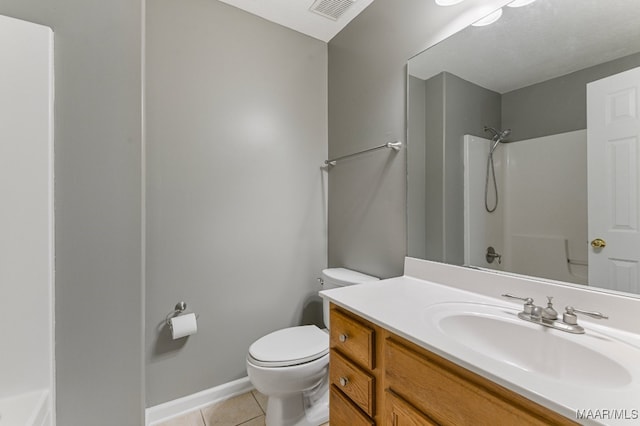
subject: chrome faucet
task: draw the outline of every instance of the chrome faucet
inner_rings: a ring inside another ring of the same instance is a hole
[[[596,319],[608,319],[608,316],[598,312],[580,310],[571,306],[566,307],[562,320],[558,320],[558,312],[553,308],[552,297],[547,295],[547,307],[543,308],[534,304],[532,298],[528,297],[524,298],[508,294],[504,294],[501,296],[524,301],[523,311],[517,314],[520,319],[563,331],[575,334],[582,334],[586,332],[583,327],[577,324],[577,313],[589,316]]]
[[[577,317],[576,313],[578,313],[589,316],[595,319],[607,319],[609,317],[599,312],[591,311],[586,311],[575,308],[571,306],[567,306],[563,315],[563,322],[568,325],[573,327],[577,330],[581,330],[577,333],[584,333],[584,328],[577,324]]]
[[[549,296],[547,296],[548,301],[547,306],[547,307],[542,309],[542,313],[541,315],[543,320],[550,321],[552,321],[557,320],[558,316],[557,312],[553,307],[552,301],[553,297]]]
[[[485,255],[486,261],[490,264],[494,262],[497,259],[498,264],[501,264],[501,261],[502,255],[496,252],[494,248],[495,247],[489,246]]]

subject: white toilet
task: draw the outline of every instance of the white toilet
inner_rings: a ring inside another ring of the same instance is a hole
[[[328,378],[329,356],[329,335],[327,330],[323,330],[314,325],[287,328],[273,332],[257,340],[250,346],[247,358],[247,371],[250,381],[257,390],[268,397],[266,420],[266,426],[318,426],[328,421],[329,413],[329,395]],[[322,271],[323,290],[379,280],[378,278],[343,268],[331,268]],[[323,317],[325,326],[329,327],[329,302],[323,301]]]

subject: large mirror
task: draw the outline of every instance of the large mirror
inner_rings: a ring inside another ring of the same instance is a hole
[[[409,60],[408,67],[408,256],[460,265],[467,265],[640,295],[640,169],[640,118],[640,2],[636,0],[538,0],[521,7],[504,7],[500,19],[487,26],[470,26]]]

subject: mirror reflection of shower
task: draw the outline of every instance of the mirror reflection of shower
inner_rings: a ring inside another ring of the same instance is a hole
[[[498,204],[498,188],[495,173],[495,169],[493,157],[493,153],[499,144],[506,142],[505,139],[511,134],[511,129],[506,129],[501,131],[492,127],[484,126],[484,131],[493,133],[492,141],[493,143],[489,151],[487,162],[487,168],[486,173],[484,201],[485,201],[485,209],[490,213],[494,212],[497,208]],[[488,196],[490,175],[493,183],[494,199],[494,203],[493,207],[489,207]]]
[[[483,206],[485,192],[487,157],[496,142],[487,134],[486,138],[470,135],[464,135],[464,263],[474,266],[579,284],[588,283],[588,268],[587,264],[589,245],[585,244],[588,224],[587,181],[587,130],[575,131],[531,138],[521,138],[512,133],[507,144],[497,143],[493,152],[495,175],[499,190],[500,201],[494,212],[488,213]],[[492,189],[489,185],[489,207],[493,207]],[[487,247],[493,247],[495,254],[500,256],[500,264]]]

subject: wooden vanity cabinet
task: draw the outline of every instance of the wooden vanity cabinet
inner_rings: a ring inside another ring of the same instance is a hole
[[[330,314],[330,360],[329,377],[331,389],[330,396],[330,420],[331,426],[361,424],[381,424],[377,401],[381,400],[383,370],[379,361],[382,357],[382,347],[378,343],[383,330],[377,326],[332,304]],[[345,423],[342,416],[350,409],[354,416],[357,421],[350,419]]]
[[[436,425],[573,425],[578,424],[548,409],[418,346],[348,311],[332,305],[331,310],[330,345],[331,349],[330,362],[330,426],[377,425],[401,426]]]
[[[336,386],[332,385],[330,389],[330,425],[337,425],[362,426],[374,426],[376,423],[368,416],[359,409],[344,393],[339,390]]]
[[[437,426],[438,424],[433,421],[419,410],[400,397],[391,390],[387,389],[385,396],[384,420],[383,424],[398,426]]]

